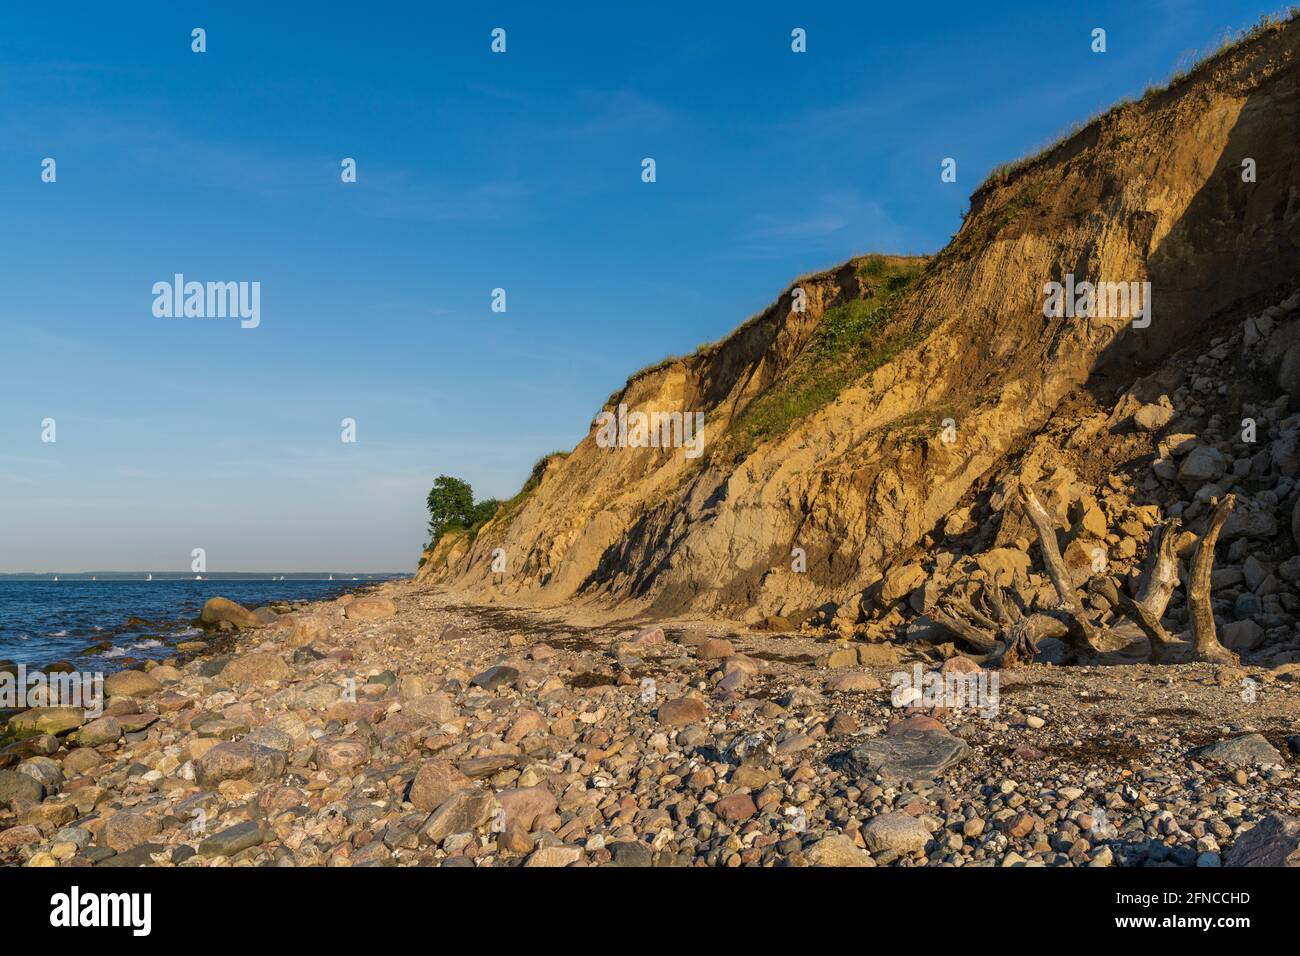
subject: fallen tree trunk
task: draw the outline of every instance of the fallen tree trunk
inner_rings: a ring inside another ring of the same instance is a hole
[[[1211,599],[1211,580],[1215,546],[1222,528],[1235,504],[1235,495],[1226,495],[1218,504],[1205,532],[1197,544],[1191,563],[1187,588],[1194,657],[1198,660],[1232,664],[1237,658],[1218,641]]]
[[[1100,645],[1120,641],[1119,636],[1090,618],[1058,547],[1055,524],[1030,487],[1025,486],[1021,496],[1025,511],[1037,534],[1045,570],[1058,596],[1059,610],[1028,614],[994,580],[984,581],[982,596],[988,611],[978,608],[972,599],[950,595],[929,613],[933,619],[976,653],[986,667],[1012,668],[1030,663],[1038,652],[1038,642],[1047,637],[1064,639],[1078,660],[1095,660],[1102,652]],[[1152,663],[1169,663],[1180,642],[1160,623],[1178,581],[1178,561],[1175,549],[1179,520],[1173,517],[1156,526],[1148,543],[1149,552],[1133,598],[1127,594],[1107,575],[1093,575],[1086,584],[1086,591],[1098,599],[1095,603],[1131,620],[1148,639]],[[1218,642],[1209,594],[1215,543],[1235,501],[1230,494],[1219,503],[1193,555],[1187,586],[1194,660],[1234,663],[1236,657]]]

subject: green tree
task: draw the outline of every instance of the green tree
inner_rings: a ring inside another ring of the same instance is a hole
[[[472,524],[474,507],[472,487],[466,482],[452,476],[441,475],[436,479],[427,499],[427,506],[430,514],[429,527],[431,538],[431,545],[436,543],[448,528],[463,527],[468,528]]]

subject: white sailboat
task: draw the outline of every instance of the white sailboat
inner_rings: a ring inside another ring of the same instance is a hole
[[[59,579],[57,575],[55,575],[53,579],[57,583]]]
[[[150,572],[147,576],[146,581],[152,581],[152,575]]]

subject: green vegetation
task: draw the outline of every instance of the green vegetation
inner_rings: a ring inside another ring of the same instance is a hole
[[[801,352],[781,376],[738,417],[718,445],[720,454],[742,456],[760,442],[783,435],[795,422],[830,403],[845,388],[924,338],[926,329],[891,329],[891,320],[897,306],[923,268],[920,262],[890,260],[883,256],[867,256],[856,270],[865,287],[866,297],[829,307]]]
[[[467,482],[451,476],[441,475],[436,480],[425,501],[430,514],[429,526],[430,538],[429,548],[434,547],[445,533],[467,533],[473,536],[494,517],[501,503],[496,499],[487,499],[474,503],[472,487]]]

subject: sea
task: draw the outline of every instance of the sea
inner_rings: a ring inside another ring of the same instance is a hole
[[[174,574],[170,576],[105,572],[92,575],[0,575],[0,660],[35,668],[66,660],[78,670],[110,671],[152,658],[159,659],[174,655],[173,644],[203,633],[193,625],[207,599],[216,596],[225,597],[251,609],[277,601],[305,601],[325,599],[400,576],[395,574],[340,574],[315,576],[276,575],[206,576],[201,580]]]

